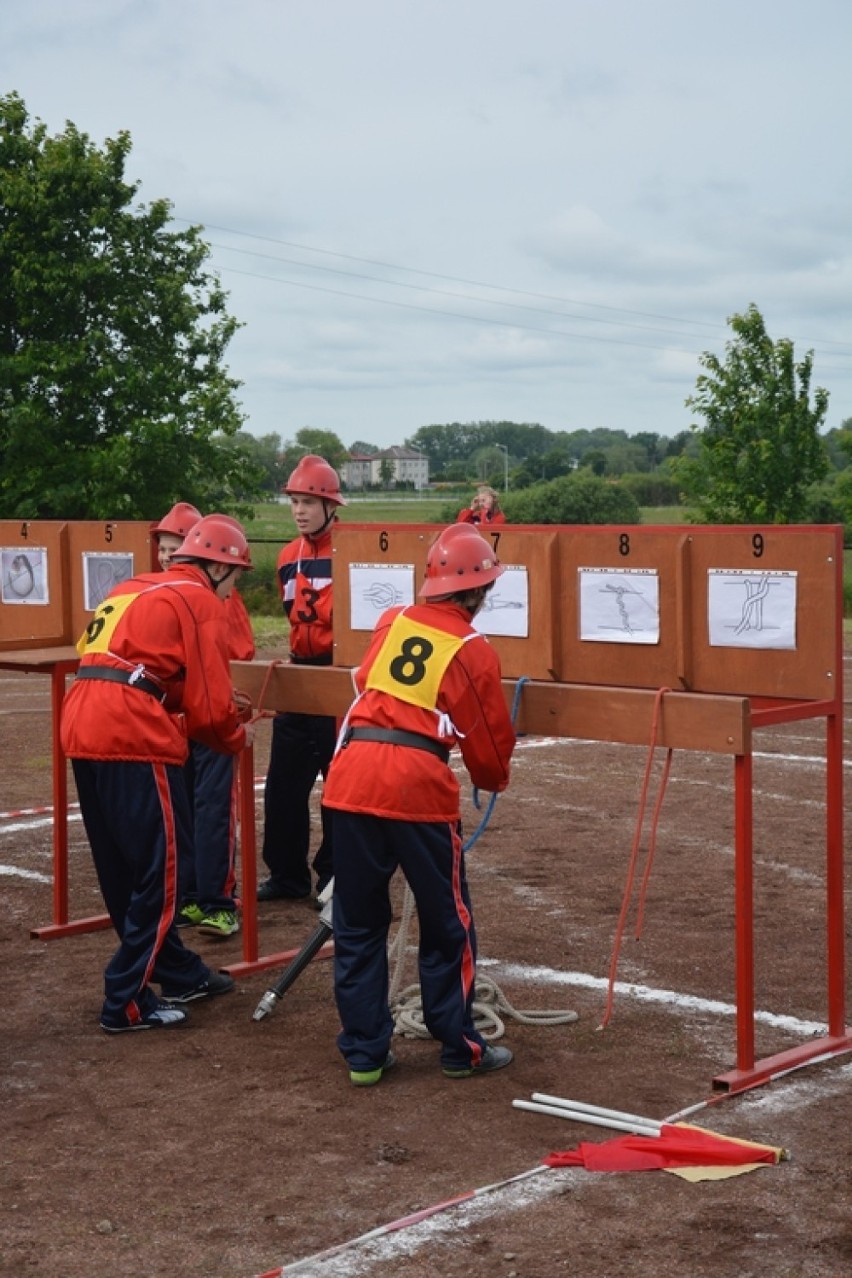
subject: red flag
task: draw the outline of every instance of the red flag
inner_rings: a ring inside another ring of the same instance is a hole
[[[595,1172],[612,1172],[691,1167],[773,1164],[779,1162],[783,1154],[781,1149],[728,1137],[687,1125],[662,1124],[659,1137],[628,1135],[599,1144],[584,1142],[574,1149],[550,1154],[543,1162],[550,1167],[580,1166]]]

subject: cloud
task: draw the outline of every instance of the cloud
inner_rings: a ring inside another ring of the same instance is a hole
[[[852,180],[837,134],[852,105],[847,53],[852,43],[852,8],[843,0],[813,0],[806,24],[792,5],[718,0],[712,13],[679,0],[655,0],[654,21],[632,0],[590,7],[570,0],[475,0],[432,0],[424,7],[387,0],[180,0],[29,0],[5,13],[0,77],[54,133],[70,118],[97,142],[126,128],[134,141],[127,176],[141,183],[140,199],[170,198],[177,218],[202,223],[241,330],[227,353],[254,431],[284,433],[307,421],[386,447],[428,422],[514,417],[556,429],[598,425],[673,433],[689,425],[684,407],[702,350],[724,351],[727,316],[756,302],[771,332],[816,344],[817,383],[828,385],[837,422],[852,414],[849,224]]]

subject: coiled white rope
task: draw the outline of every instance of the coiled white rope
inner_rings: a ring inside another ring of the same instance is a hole
[[[420,986],[416,984],[400,989],[407,955],[407,941],[415,906],[414,897],[410,887],[406,882],[400,924],[388,952],[391,971],[389,986],[389,1001],[396,1034],[411,1038],[431,1038],[424,1022]],[[579,1018],[577,1012],[570,1010],[551,1011],[547,1010],[520,1011],[511,1004],[497,984],[488,977],[479,976],[476,980],[472,1009],[475,1027],[488,1042],[498,1039],[505,1033],[504,1018],[510,1018],[524,1024],[553,1025],[573,1023]]]

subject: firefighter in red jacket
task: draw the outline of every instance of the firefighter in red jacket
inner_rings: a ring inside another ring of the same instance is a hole
[[[79,645],[82,661],[65,702],[61,728],[62,747],[72,764],[85,826],[101,890],[120,943],[105,971],[105,994],[100,1024],[108,1032],[173,1027],[188,1019],[182,1004],[233,990],[233,978],[210,970],[198,955],[184,947],[174,924],[178,900],[178,866],[183,843],[192,837],[185,771],[190,736],[224,754],[235,755],[253,738],[253,725],[243,725],[232,694],[223,604],[242,571],[252,567],[243,529],[213,514],[194,523],[166,573],[143,573],[117,586],[95,612]],[[151,986],[161,985],[161,998]]]
[[[393,1024],[388,1004],[387,938],[391,917],[388,884],[400,866],[415,896],[420,926],[419,969],[425,1023],[432,1036],[442,1043],[441,1066],[447,1078],[464,1078],[501,1068],[513,1059],[508,1048],[486,1044],[472,1020],[477,944],[463,856],[458,782],[448,763],[451,746],[458,745],[474,786],[496,793],[506,789],[515,736],[502,691],[499,659],[487,640],[470,624],[502,569],[488,543],[473,526],[456,524],[441,533],[429,551],[420,604],[387,610],[379,621],[355,679],[358,695],[347,715],[324,789],[324,807],[332,812],[335,859],[333,916],[335,996],[342,1026],[337,1042],[355,1085],[372,1085],[395,1060],[389,1050]]]
[[[317,876],[316,891],[321,892],[333,875],[331,841],[326,817],[323,813],[321,844],[309,866],[311,831],[310,796],[319,775],[326,776],[336,745],[336,720],[331,716],[284,712],[273,719],[271,748],[264,795],[264,828],[262,856],[270,874],[257,887],[258,901],[311,896],[311,867]],[[333,657],[332,606],[332,531],[338,507],[345,505],[337,472],[324,458],[310,454],[301,458],[285,486],[299,535],[280,552],[277,566],[284,612],[289,622],[290,662],[304,665],[331,665]]]
[[[190,741],[187,782],[193,825],[193,844],[181,869],[180,905],[176,921],[178,927],[195,926],[205,935],[223,939],[239,932],[236,867],[238,789],[236,757],[212,749],[202,742]],[[192,504],[181,502],[176,504],[151,531],[157,542],[159,564],[164,571],[169,567],[189,531],[203,517]],[[239,591],[233,589],[225,600],[225,621],[230,660],[250,661],[256,654],[250,619]],[[219,519],[237,527],[242,535],[242,527],[231,516],[219,515]]]

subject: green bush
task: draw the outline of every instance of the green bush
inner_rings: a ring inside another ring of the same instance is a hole
[[[622,487],[631,494],[640,506],[651,506],[658,507],[681,505],[681,486],[667,473],[651,473],[630,473],[620,476],[619,482]]]
[[[518,494],[509,494],[504,504],[508,522],[528,524],[641,524],[641,513],[636,499],[619,483],[604,480],[586,472],[556,478],[549,482],[536,485]]]

